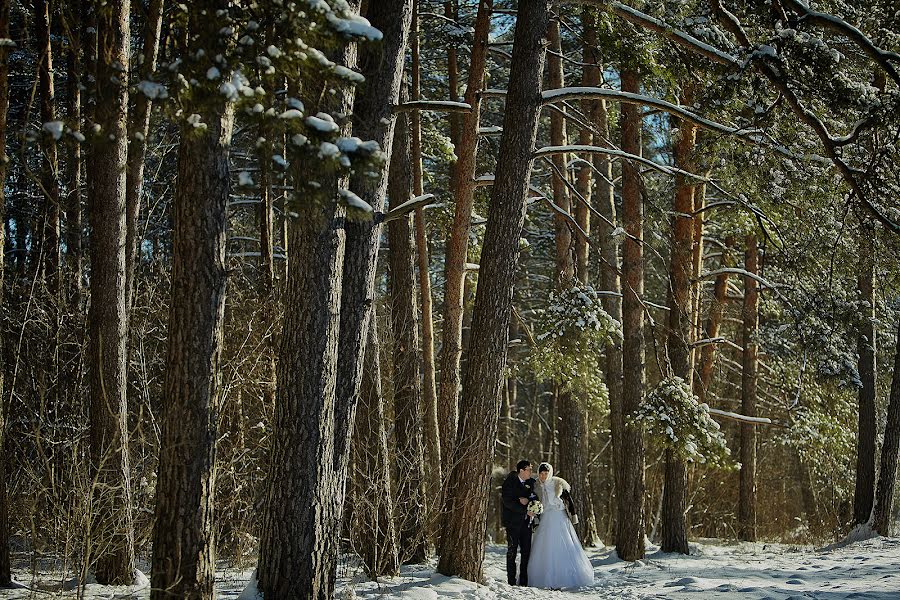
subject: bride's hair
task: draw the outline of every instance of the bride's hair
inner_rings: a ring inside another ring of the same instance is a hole
[[[549,463],[543,462],[542,462],[539,467],[538,471],[539,473],[544,472],[552,472],[552,467]]]

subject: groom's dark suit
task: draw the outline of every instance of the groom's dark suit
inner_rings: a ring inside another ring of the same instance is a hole
[[[531,524],[527,512],[527,508],[521,504],[520,498],[532,500],[537,498],[535,491],[536,480],[532,478],[528,479],[523,483],[519,478],[518,472],[512,472],[506,478],[501,488],[502,504],[502,524],[506,529],[508,545],[507,556],[507,567],[508,583],[516,586],[516,552],[521,549],[521,567],[519,576],[518,585],[527,586],[528,582],[527,570],[531,547]]]

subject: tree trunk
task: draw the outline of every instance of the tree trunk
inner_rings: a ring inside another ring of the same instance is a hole
[[[672,375],[683,379],[689,387],[692,383],[691,347],[693,323],[693,301],[691,295],[691,282],[694,234],[693,205],[695,190],[687,176],[678,175],[675,180],[669,274],[670,288],[669,333],[667,337],[667,347]],[[687,466],[685,460],[670,449],[666,453],[665,461],[662,518],[662,551],[689,554],[686,514],[687,502]],[[690,172],[695,170],[693,155],[696,137],[696,126],[682,119],[674,151],[675,164],[679,169]],[[693,102],[692,83],[687,83],[683,90],[680,104],[690,106]]]
[[[473,581],[481,580],[487,505],[503,371],[506,360],[507,334],[519,253],[519,242],[525,217],[525,205],[541,101],[541,81],[550,8],[548,0],[521,0],[519,4],[509,81],[509,91],[498,160],[496,180],[492,190],[472,327],[480,333],[473,338],[463,394],[457,453],[449,481],[470,481],[472,485],[451,486],[444,507],[448,515],[446,529],[455,534],[442,536],[438,571],[445,575],[457,575]]]
[[[592,233],[600,250],[596,257],[596,269],[599,279],[600,289],[613,293],[602,297],[603,309],[620,323],[622,322],[621,301],[617,295],[620,291],[618,244],[612,234],[617,223],[614,193],[612,164],[608,155],[597,153],[592,156],[593,166],[597,173],[595,203],[598,211],[603,218],[599,219]],[[617,498],[623,488],[622,471],[623,458],[622,449],[623,422],[622,417],[622,388],[623,370],[621,341],[614,339],[607,348],[602,363],[609,394],[611,443],[612,454],[613,488]],[[598,145],[605,145],[610,135],[606,100],[598,100],[591,103],[593,111],[589,114],[600,139],[593,140]],[[584,61],[599,64],[595,49],[598,45],[595,16],[592,9],[586,7],[583,11],[585,47],[590,49]],[[617,513],[617,503],[613,503],[611,512]]]
[[[490,474],[498,423],[499,397],[506,357],[508,328],[519,253],[519,240],[524,222],[526,200],[541,101],[541,79],[549,17],[549,0],[520,0],[518,10],[503,130],[482,255],[472,328],[480,334],[473,337],[461,406],[458,440],[449,481],[469,481],[469,485],[450,485],[444,507],[447,514],[446,530],[455,534],[442,536],[438,572],[475,581],[481,580]]]
[[[588,444],[584,408],[572,392],[558,388],[557,409],[559,418],[551,425],[558,428],[558,472],[572,482],[572,497],[578,506],[585,507],[590,503],[586,467]],[[578,256],[569,223],[558,214],[555,219],[556,233],[556,289],[563,290],[573,286],[576,272],[586,279],[587,254],[585,241],[580,237],[582,255]],[[549,29],[551,52],[548,58],[549,84],[552,89],[560,89],[565,86],[562,59],[562,50],[558,20],[552,20]],[[571,212],[572,208],[567,183],[568,175],[566,154],[553,155],[554,172],[552,182],[554,202],[564,211]],[[551,145],[564,147],[567,143],[564,117],[554,110],[551,114]],[[587,520],[583,519],[574,527],[579,539],[585,539]],[[590,183],[579,171],[578,181],[582,189],[589,189]],[[583,223],[587,214],[587,206],[579,201],[578,208]],[[576,265],[576,256],[580,262]]]
[[[898,459],[900,459],[900,323],[898,323],[897,343],[885,432],[881,455],[880,469],[872,521],[874,530],[880,534],[887,537],[892,536],[891,523]]]
[[[447,62],[448,92],[449,100],[454,101],[459,101],[458,91],[459,89],[459,71],[457,49],[456,43],[449,43],[447,49]],[[450,140],[456,149],[459,145],[461,137],[461,130],[462,124],[458,114],[451,114],[449,118],[450,126]],[[458,0],[448,0],[444,2],[444,16],[459,27],[458,20]]]
[[[626,235],[623,244],[622,286],[623,296],[623,381],[622,404],[622,485],[617,496],[619,521],[616,539],[616,549],[620,559],[632,561],[643,558],[645,533],[644,488],[644,450],[642,433],[639,427],[629,422],[642,403],[645,384],[644,345],[644,317],[643,296],[644,282],[642,234],[643,223],[642,186],[640,172],[636,164],[630,161],[622,161],[622,188],[623,224]],[[642,118],[640,106],[622,104],[622,151],[636,155],[641,155],[641,138]],[[640,93],[640,74],[632,68],[624,67],[621,74],[622,91]]]
[[[459,392],[461,380],[461,368],[465,273],[472,208],[474,200],[474,183],[480,112],[480,93],[483,88],[488,45],[488,37],[493,0],[479,0],[465,101],[473,108],[463,116],[461,137],[456,147],[457,160],[452,170],[450,186],[454,197],[455,210],[453,223],[448,234],[445,263],[445,283],[441,362],[441,375],[438,406],[442,448],[446,456],[451,455],[457,434]]]
[[[759,294],[757,281],[750,277],[744,277],[743,338],[742,378],[741,382],[742,414],[756,417],[758,353],[757,335],[759,318],[758,311]],[[739,509],[738,513],[739,539],[746,541],[756,541],[756,433],[754,424],[742,423],[740,427],[740,444]],[[745,258],[745,269],[752,274],[758,274],[758,249],[756,236],[752,234],[746,237]]]
[[[426,463],[430,465],[441,465],[442,450],[439,425],[434,348],[434,326],[432,305],[428,241],[423,208],[415,210],[415,243],[417,255],[419,293],[421,299],[422,327],[423,395],[425,425]],[[413,195],[418,197],[424,194],[423,185],[421,128],[420,111],[412,111],[411,116],[411,159],[413,183]],[[412,85],[411,96],[413,101],[420,100],[420,63],[418,19],[419,0],[414,2],[414,14],[410,39],[412,52]],[[439,478],[430,478],[429,501],[430,520],[435,523],[439,508],[441,487]]]
[[[874,326],[875,313],[874,306],[874,274],[875,252],[874,242],[875,230],[866,220],[860,224],[859,241],[859,260],[858,285],[859,299],[866,304],[859,315],[860,321],[857,343],[858,351],[858,369],[862,385],[858,392],[858,430],[856,472],[854,502],[854,524],[867,523],[871,517],[875,490],[875,463],[877,427],[876,422],[876,340]]]
[[[90,534],[94,551],[93,560],[96,579],[103,584],[131,584],[135,574],[128,439],[126,392],[126,292],[125,224],[128,94],[127,85],[130,2],[123,0],[111,0],[97,10],[97,51],[94,120],[102,133],[92,139],[91,159],[88,164],[91,272],[90,285],[91,302],[88,317],[90,343],[89,356],[91,464],[96,485]]]
[[[362,378],[362,370],[368,326],[374,304],[375,273],[382,227],[373,221],[346,221],[345,226],[346,236],[341,297],[337,387],[336,391],[333,476],[336,488],[342,491],[332,499],[332,511],[339,518],[343,509],[352,427]],[[392,0],[369,4],[367,16],[372,25],[383,32],[383,41],[378,45],[362,45],[359,67],[366,80],[360,87],[353,113],[353,135],[362,139],[377,141],[386,155],[391,156],[396,118],[392,109],[399,102],[404,63],[412,15],[412,0]],[[377,181],[362,174],[351,176],[350,188],[378,212],[385,208],[388,173],[382,170]],[[336,565],[338,558],[338,548],[335,543],[331,549],[331,559]],[[391,158],[385,166],[389,171]]]
[[[219,100],[200,109],[206,129],[196,133],[190,125],[182,128],[174,206],[173,264],[166,375],[153,546],[151,599],[160,600],[174,596],[196,600],[210,600],[214,597],[216,444],[221,396],[221,367],[226,284],[226,207],[230,192],[229,156],[234,116],[233,104]],[[214,47],[217,31],[198,21],[191,26],[203,44]]]
[[[67,302],[76,312],[80,312],[82,292],[82,211],[81,203],[82,185],[82,148],[80,143],[70,144],[70,152],[67,165],[68,192],[65,209],[66,229],[65,237],[68,278]],[[75,4],[65,12],[69,42],[69,50],[67,60],[69,119],[69,125],[75,133],[81,131],[82,105],[81,91],[83,66],[81,58],[81,36],[83,8],[79,2]]]
[[[394,517],[392,470],[384,467],[390,464],[381,381],[377,325],[374,313],[370,319],[359,405],[356,417],[352,449],[354,470],[351,479],[354,486],[354,548],[361,558],[366,575],[375,581],[380,576],[396,576],[399,572],[398,550]]]
[[[58,311],[61,254],[60,239],[60,198],[57,149],[57,138],[44,130],[41,145],[42,155],[40,184],[44,198],[44,229],[43,233],[44,275],[48,290],[53,301],[51,309],[55,320],[59,318]],[[45,124],[56,121],[56,109],[51,40],[51,14],[48,0],[34,0],[35,24],[38,58],[38,80],[41,122]],[[51,340],[51,357],[56,350],[58,340]],[[57,335],[59,324],[54,324],[52,335]],[[57,357],[52,357],[53,363],[51,367],[55,369]]]
[[[725,272],[718,275],[715,280],[714,285],[713,295],[705,328],[705,339],[713,339],[718,337],[720,326],[722,322],[727,299],[727,290],[729,278],[729,273]],[[705,403],[707,399],[707,393],[711,382],[717,344],[709,343],[702,346],[698,374],[694,382],[694,391],[701,403]],[[730,251],[734,244],[734,239],[730,237],[725,240],[725,247],[722,251],[721,263],[723,267],[733,267]]]
[[[257,575],[260,590],[267,596],[289,600],[296,598],[331,598],[334,591],[340,529],[349,456],[349,442],[360,385],[366,331],[371,312],[378,233],[375,223],[344,223],[344,210],[338,202],[338,190],[349,183],[332,175],[315,172],[314,164],[294,176],[320,182],[322,202],[297,204],[300,216],[289,223],[289,262],[285,293],[286,303],[278,363],[275,424]],[[320,111],[354,115],[354,134],[365,139],[376,139],[389,155],[395,105],[411,13],[411,0],[371,4],[368,19],[385,34],[379,48],[368,48],[360,66],[367,83],[360,94],[360,105],[353,111],[353,91],[344,87],[337,94],[320,96],[328,82],[304,81],[304,103],[309,114]],[[385,173],[375,182],[352,185],[353,189],[377,211],[384,205]],[[349,68],[355,67],[355,48],[352,44],[330,59]],[[295,476],[300,471],[309,474],[301,483]]]
[[[388,224],[389,262],[389,281],[393,338],[393,366],[396,457],[399,471],[397,512],[402,562],[422,563],[427,557],[427,538],[424,490],[425,480],[423,434],[424,417],[422,407],[418,337],[418,316],[416,307],[411,216],[392,221]],[[388,192],[392,208],[410,200],[412,184],[409,155],[409,131],[406,115],[400,114],[395,131]]]
[[[127,178],[127,211],[126,268],[127,278],[126,289],[127,299],[126,303],[128,314],[132,313],[137,258],[140,244],[137,234],[138,219],[140,212],[146,149],[146,140],[149,130],[152,102],[144,93],[136,93],[132,115],[130,115]],[[164,0],[150,0],[148,7],[143,38],[143,50],[138,65],[138,80],[151,80],[155,71],[159,49]]]
[[[11,567],[9,541],[9,531],[7,499],[6,404],[3,386],[3,369],[0,369],[0,587],[9,587],[11,583]],[[0,249],[6,249],[6,205],[5,188],[8,163],[6,148],[7,115],[9,103],[8,60],[9,46],[0,44]],[[0,0],[0,39],[9,39],[9,20],[10,0]],[[4,308],[5,295],[4,290],[5,261],[0,259],[0,309]],[[4,356],[4,336],[0,336],[0,356]]]

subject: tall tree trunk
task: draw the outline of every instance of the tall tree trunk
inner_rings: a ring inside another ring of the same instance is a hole
[[[644,346],[644,319],[643,294],[644,287],[642,182],[638,166],[630,161],[623,161],[622,222],[626,235],[623,244],[622,286],[623,296],[623,381],[622,404],[622,485],[617,495],[618,505],[618,529],[616,537],[616,549],[620,558],[631,561],[643,558],[645,533],[644,488],[644,450],[642,433],[639,427],[629,422],[642,403],[645,383]],[[641,155],[641,139],[642,117],[640,107],[624,103],[622,107],[622,151],[636,155]],[[640,94],[640,74],[631,67],[623,67],[621,74],[622,91]]]
[[[493,0],[479,0],[465,101],[473,108],[464,115],[460,140],[456,147],[457,160],[452,170],[450,186],[454,197],[454,220],[448,235],[445,262],[445,283],[441,361],[441,376],[438,403],[442,448],[445,455],[450,455],[457,436],[459,393],[461,378],[461,366],[465,276],[471,216],[474,199],[474,183],[480,112],[480,93],[483,87]]]
[[[9,587],[11,583],[11,567],[9,541],[9,530],[7,501],[6,405],[3,387],[3,369],[0,369],[0,587]],[[5,249],[6,241],[6,204],[5,189],[8,161],[6,146],[7,115],[9,102],[8,62],[9,46],[3,43],[0,47],[0,249]],[[9,20],[10,0],[0,0],[0,39],[9,39]],[[0,259],[0,309],[4,308],[4,287],[5,261]],[[0,336],[0,356],[4,356],[3,336]]]
[[[346,239],[341,297],[334,443],[333,474],[335,485],[341,492],[333,498],[332,511],[339,517],[342,512],[352,426],[362,378],[362,370],[368,326],[375,300],[375,274],[382,226],[372,221],[349,221],[345,223]],[[359,68],[367,81],[361,86],[353,112],[353,134],[361,139],[377,141],[387,156],[391,155],[396,119],[392,108],[399,103],[404,64],[412,16],[412,0],[392,0],[369,4],[367,16],[372,25],[382,31],[384,38],[379,46],[362,46]],[[351,176],[350,188],[378,212],[385,208],[388,173],[382,171],[377,181],[363,175]],[[338,547],[332,537],[331,559],[336,564],[338,557]],[[386,166],[389,172],[391,158]]]
[[[376,580],[380,576],[395,576],[399,571],[398,550],[394,516],[392,469],[383,467],[390,464],[383,397],[382,392],[377,325],[374,312],[370,319],[359,405],[356,417],[352,449],[354,470],[351,478],[354,488],[354,548],[360,556],[367,576]]]
[[[727,292],[729,277],[729,273],[725,272],[717,275],[714,284],[713,295],[705,328],[705,339],[713,339],[718,337],[727,300]],[[709,387],[711,383],[717,345],[713,343],[707,343],[701,347],[700,362],[698,372],[698,376],[694,381],[694,391],[701,403],[705,403]],[[721,263],[723,267],[733,267],[733,262],[730,251],[734,244],[734,240],[731,236],[725,240],[725,247],[722,251]]]
[[[58,311],[61,255],[60,246],[60,195],[56,136],[45,129],[41,145],[42,155],[40,183],[44,200],[44,229],[43,233],[44,275],[48,290],[53,299],[52,310],[54,318],[58,319]],[[38,82],[40,101],[40,114],[42,123],[47,124],[56,121],[56,109],[53,64],[50,32],[51,24],[51,13],[48,0],[34,0],[36,42],[38,46]],[[58,340],[51,340],[51,353],[55,352]],[[53,336],[57,333],[59,327],[53,326]],[[56,364],[56,357],[52,357],[54,369]]]
[[[461,406],[458,440],[449,481],[468,481],[471,485],[452,485],[448,491],[444,507],[448,514],[446,528],[455,534],[442,536],[438,571],[445,575],[457,575],[473,581],[481,580],[487,503],[499,407],[499,397],[506,357],[508,327],[519,252],[519,240],[524,222],[526,200],[541,101],[541,79],[549,17],[549,0],[520,0],[518,7],[504,124],[480,267],[479,282],[474,311],[473,328],[480,334],[473,337]]]
[[[667,337],[667,347],[672,376],[682,378],[689,387],[692,383],[691,347],[693,323],[693,301],[691,295],[691,276],[693,269],[694,220],[691,216],[694,209],[694,187],[686,176],[678,175],[675,180],[669,277],[670,287],[669,333]],[[689,554],[686,517],[687,501],[687,463],[672,450],[668,448],[665,459],[662,517],[662,551]],[[696,126],[682,119],[674,151],[675,164],[679,169],[690,172],[695,171],[694,150],[696,135]],[[686,83],[679,103],[690,106],[693,102],[693,83]]]
[[[188,124],[182,128],[174,206],[173,271],[165,387],[153,547],[151,599],[160,600],[174,596],[195,600],[211,600],[214,596],[216,447],[221,396],[221,367],[226,286],[226,207],[230,192],[229,156],[234,117],[233,103],[221,99],[196,108],[207,128],[198,133]],[[213,20],[197,20],[190,25],[200,47],[215,48],[218,27]],[[205,8],[213,12],[217,3],[207,1]]]
[[[439,424],[434,347],[434,326],[429,268],[430,264],[428,241],[423,208],[415,210],[415,241],[418,272],[419,293],[421,300],[423,383],[423,397],[425,420],[426,463],[430,465],[441,465],[442,450]],[[419,111],[412,111],[411,116],[411,159],[413,182],[413,196],[423,196],[421,120]],[[415,0],[410,40],[412,53],[412,82],[411,97],[413,101],[420,100],[420,62],[418,18],[419,0]],[[441,486],[439,478],[430,478],[429,501],[430,520],[435,523],[439,507]]]
[[[88,164],[91,274],[90,285],[91,302],[88,317],[89,334],[90,432],[91,462],[95,482],[92,529],[90,533],[95,552],[93,563],[97,581],[104,584],[129,584],[135,579],[134,538],[129,461],[126,392],[126,292],[125,224],[128,91],[127,87],[130,2],[126,0],[112,0],[97,8],[97,47],[95,105],[93,118],[101,133],[92,138],[91,159]]]
[[[80,313],[82,292],[82,209],[81,205],[82,189],[82,144],[70,144],[70,152],[67,165],[68,194],[66,200],[65,213],[66,227],[65,232],[67,275],[67,304],[76,311]],[[69,125],[75,132],[81,132],[82,100],[81,91],[83,66],[81,56],[81,37],[83,8],[80,3],[75,3],[64,12],[69,42],[69,50],[67,58]]]
[[[884,536],[892,536],[891,524],[898,460],[900,460],[900,323],[898,323],[897,343],[885,432],[881,455],[880,468],[872,520],[874,530]]]
[[[132,313],[137,258],[140,244],[137,235],[137,230],[143,185],[145,158],[152,104],[150,98],[142,93],[136,93],[129,125],[129,139],[127,177],[127,202],[126,225],[127,229],[126,250],[126,290],[127,298],[126,303],[128,314]],[[140,81],[151,80],[155,71],[159,49],[164,0],[150,0],[147,11],[143,40],[143,49],[138,64],[138,77]]]
[[[421,392],[418,335],[418,316],[416,307],[411,216],[393,220],[388,224],[389,262],[389,281],[393,338],[393,366],[396,455],[399,475],[397,511],[402,562],[422,563],[427,557],[427,533],[424,494],[425,479],[423,433],[424,419]],[[409,130],[406,115],[401,114],[398,118],[394,136],[388,193],[393,209],[411,198],[412,179],[409,156]]]
[[[859,299],[867,305],[860,312],[860,322],[857,342],[858,352],[858,368],[862,385],[858,392],[858,430],[856,472],[854,502],[854,524],[867,523],[871,517],[875,490],[875,463],[877,426],[876,421],[876,340],[874,326],[875,313],[874,300],[875,229],[868,221],[864,220],[860,223],[859,240],[859,258],[858,287]]]
[[[618,245],[612,233],[618,222],[615,205],[612,164],[608,155],[597,153],[592,156],[593,166],[597,174],[595,201],[598,212],[604,218],[598,219],[592,234],[600,250],[596,257],[596,270],[598,274],[600,290],[612,293],[602,297],[603,309],[621,324],[622,320],[622,304],[618,296],[621,292]],[[622,406],[622,388],[623,370],[621,341],[615,338],[606,349],[602,364],[609,393],[611,444],[612,453],[613,489],[617,498],[623,488],[622,471],[622,437],[623,433]],[[593,142],[598,145],[607,145],[606,140],[610,139],[607,105],[606,100],[597,100],[591,103],[592,111],[589,115],[599,135]],[[585,62],[600,64],[595,50],[598,45],[595,14],[591,8],[584,8],[583,13],[586,55]],[[617,503],[613,503],[612,512],[617,512]]]
[[[457,44],[451,42],[447,48],[447,60],[448,94],[449,100],[454,101],[459,101],[459,72],[457,48]],[[460,144],[462,123],[458,114],[451,114],[449,118],[450,126],[450,139],[455,148]],[[454,23],[459,27],[458,0],[446,0],[444,3],[444,16]]]
[[[703,256],[704,251],[703,236],[705,225],[705,212],[701,212],[705,206],[706,184],[701,182],[694,187],[693,204],[693,224],[691,290],[692,309],[691,313],[693,320],[691,327],[693,341],[701,338],[703,328],[702,323],[701,303]],[[693,372],[699,363],[701,348],[693,346],[691,352],[691,367]],[[697,142],[699,143],[700,132],[697,131]]]
[[[330,598],[333,594],[339,547],[336,532],[341,527],[350,439],[361,380],[363,352],[372,303],[379,226],[372,222],[344,223],[344,210],[338,203],[338,189],[346,187],[348,182],[310,168],[295,174],[298,178],[312,177],[322,185],[321,202],[299,205],[300,216],[290,223],[288,274],[285,293],[286,303],[278,365],[275,422],[276,435],[273,442],[257,575],[260,589],[267,596],[282,598]],[[352,89],[318,99],[328,81],[304,82],[304,102],[308,111],[353,114],[354,135],[378,141],[389,156],[393,122],[393,107],[396,103],[411,14],[411,0],[372,3],[368,16],[372,24],[383,32],[383,41],[377,49],[367,49],[360,66],[367,81],[354,111]],[[384,205],[386,178],[383,172],[376,182],[355,182],[351,187],[378,212]],[[351,45],[331,59],[351,69],[355,66],[355,47]],[[300,495],[295,473],[308,472]]]
[[[742,414],[756,417],[758,354],[757,334],[759,317],[758,312],[759,293],[757,280],[744,276],[744,283],[742,380],[741,384]],[[739,539],[746,541],[756,541],[756,433],[754,424],[740,423],[740,459],[741,465],[739,479],[739,509],[738,513]],[[746,237],[745,256],[745,270],[753,274],[757,274],[759,265],[757,238],[753,233]]]
[[[558,388],[557,404],[558,418],[551,426],[558,428],[558,472],[568,478],[573,484],[571,493],[578,506],[585,507],[589,504],[586,467],[588,442],[584,408],[571,391]],[[555,221],[556,233],[556,288],[563,291],[573,285],[576,272],[585,278],[587,261],[586,244],[581,238],[582,254],[577,268],[572,233],[568,222],[557,214]],[[565,86],[562,59],[562,49],[558,20],[552,20],[549,29],[551,52],[548,58],[549,84],[552,89],[560,89]],[[568,175],[566,154],[553,155],[554,172],[552,183],[554,201],[563,211],[572,212],[572,207],[567,184]],[[563,115],[555,111],[551,115],[551,145],[564,146],[568,144]],[[585,539],[586,518],[574,526],[579,539]],[[587,206],[582,201],[578,206],[583,222],[587,213]],[[579,181],[582,189],[589,189],[589,179],[586,186],[579,172]]]

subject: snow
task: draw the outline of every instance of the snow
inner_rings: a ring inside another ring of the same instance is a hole
[[[314,116],[309,116],[304,120],[308,126],[321,132],[328,133],[332,133],[339,130],[338,126],[330,115],[321,112]]]
[[[168,93],[166,88],[164,85],[150,81],[144,80],[137,85],[137,90],[144,94],[149,100],[164,99],[168,97]]]
[[[808,598],[823,600],[847,600],[854,599],[887,600],[898,597],[900,586],[900,538],[873,538],[834,548],[818,548],[770,543],[737,543],[719,540],[700,540],[691,544],[691,556],[664,554],[651,545],[644,560],[629,563],[619,560],[613,548],[587,549],[588,556],[594,568],[594,585],[574,590],[548,590],[507,586],[505,572],[505,546],[488,543],[485,553],[485,585],[434,573],[434,560],[428,564],[404,566],[400,576],[373,582],[362,576],[353,558],[343,557],[335,598],[437,600],[557,600],[600,599],[633,600],[653,599],[706,600],[781,600]],[[217,573],[217,597],[221,600],[259,600],[252,567],[243,569],[222,568]],[[13,577],[36,589],[57,591],[59,581],[69,576],[42,565],[32,577],[29,559],[24,557],[14,562]],[[85,600],[107,598],[149,599],[149,587],[108,587],[90,583],[85,588]],[[16,600],[35,597],[33,590],[4,590],[1,597]],[[52,596],[75,598],[75,591]]]
[[[346,18],[342,18],[331,12],[325,16],[334,30],[347,36],[362,38],[371,41],[378,41],[382,39],[382,33],[376,28],[371,26],[368,20],[358,15],[350,15]]]
[[[348,207],[364,211],[365,212],[370,213],[375,212],[371,205],[349,190],[342,189],[338,191]]]
[[[50,121],[44,123],[42,127],[43,131],[51,135],[53,139],[57,141],[60,140],[64,131],[64,123],[61,121]]]

